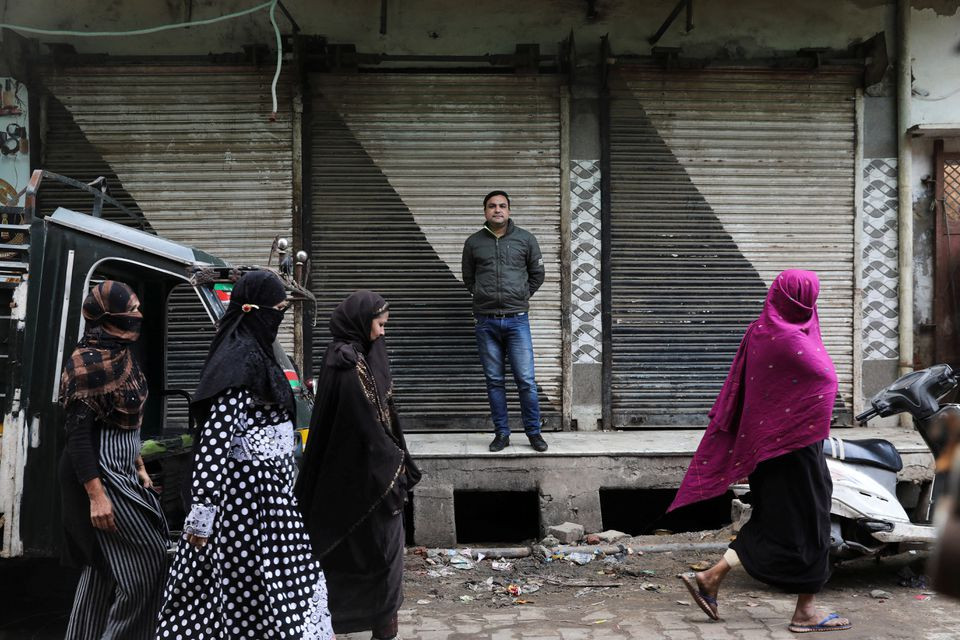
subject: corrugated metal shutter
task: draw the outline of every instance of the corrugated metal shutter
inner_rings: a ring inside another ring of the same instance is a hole
[[[215,329],[206,310],[193,287],[187,284],[176,286],[170,294],[167,307],[168,319],[166,342],[168,360],[166,389],[187,391],[192,397],[211,342],[215,334]],[[171,396],[165,400],[165,432],[186,431],[188,426],[188,407],[185,397]]]
[[[504,189],[512,195],[512,220],[537,235],[545,260],[548,278],[531,303],[531,320],[542,406],[549,426],[559,426],[561,362],[560,271],[560,85],[556,77],[488,75],[362,74],[312,76],[312,127],[313,289],[320,301],[320,320],[313,337],[317,366],[329,337],[326,321],[332,308],[355,288],[377,289],[392,303],[387,335],[398,402],[408,428],[490,429],[487,399],[474,336],[470,297],[461,283],[460,266],[463,241],[483,224],[482,197],[491,190]],[[511,423],[519,424],[519,404],[510,390]]]
[[[148,227],[166,238],[207,251],[234,264],[266,264],[272,239],[278,235],[290,237],[292,222],[292,118],[289,84],[285,76],[279,81],[277,122],[267,121],[272,107],[270,88],[274,69],[228,66],[125,65],[106,67],[82,66],[48,69],[42,74],[46,90],[46,130],[42,163],[44,168],[85,182],[106,175],[117,198],[143,216]],[[188,335],[179,329],[169,346],[169,386],[192,390],[195,385],[176,372],[193,372],[198,358],[202,362],[209,344],[209,327]],[[45,189],[41,204],[48,211],[62,205],[89,212],[91,200],[62,189]],[[281,343],[292,353],[292,321],[289,317],[281,331]],[[181,400],[169,401],[168,410],[177,413]],[[170,311],[179,313],[174,300]]]
[[[845,416],[852,409],[854,356],[855,74],[843,72],[800,72],[764,70],[666,70],[634,67],[621,69],[613,75],[610,114],[613,350],[612,393],[615,422],[627,426],[704,423],[744,331],[760,310],[768,283],[784,268],[801,268],[815,270],[821,279],[820,316],[826,345],[836,365],[840,386],[839,408]]]

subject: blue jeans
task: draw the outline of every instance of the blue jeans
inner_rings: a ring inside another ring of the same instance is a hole
[[[492,420],[497,434],[509,435],[505,379],[506,358],[509,359],[519,394],[523,424],[526,435],[540,434],[541,425],[540,411],[534,371],[534,355],[528,313],[502,318],[479,314],[476,319],[475,332],[485,376]]]

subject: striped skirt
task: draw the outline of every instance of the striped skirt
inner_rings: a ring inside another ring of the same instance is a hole
[[[66,636],[66,640],[99,640],[103,639],[148,640],[153,639],[161,592],[167,568],[168,529],[157,497],[152,491],[143,488],[137,475],[135,462],[140,450],[140,430],[125,430],[101,426],[99,460],[104,489],[112,504],[117,532],[95,530],[96,542],[104,561],[101,567],[85,566],[81,575]]]

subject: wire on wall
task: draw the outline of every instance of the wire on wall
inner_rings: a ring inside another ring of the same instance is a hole
[[[121,37],[152,34],[175,29],[208,25],[249,15],[268,8],[270,21],[274,31],[277,53],[276,68],[271,88],[272,106],[271,121],[275,121],[278,109],[277,98],[277,86],[282,66],[282,44],[280,30],[275,17],[276,8],[279,0],[269,0],[250,8],[212,18],[162,25],[146,28],[116,31],[85,31],[50,29],[45,29],[7,23],[0,23],[0,27],[12,30],[31,34],[79,37]]]

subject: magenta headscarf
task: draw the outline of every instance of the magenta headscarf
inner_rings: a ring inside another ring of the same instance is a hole
[[[760,317],[748,327],[723,386],[709,414],[710,422],[669,511],[685,505],[721,495],[729,485],[749,476],[758,463],[804,447],[828,437],[837,386],[835,369],[822,341],[816,305],[820,282],[813,271],[787,270],[778,275],[770,287]]]

